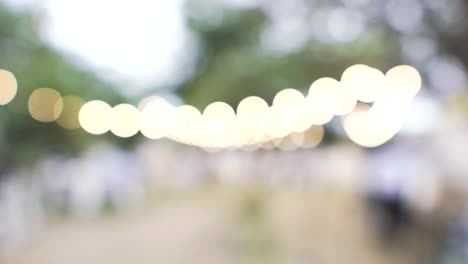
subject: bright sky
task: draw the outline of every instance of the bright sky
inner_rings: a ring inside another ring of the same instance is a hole
[[[182,9],[183,0],[158,1],[136,0],[1,0],[15,9],[20,9],[38,8],[46,11],[47,16],[42,31],[43,38],[52,46],[70,56],[78,59],[80,63],[95,70],[105,79],[113,81],[122,86],[125,93],[131,95],[143,93],[149,89],[170,84],[178,81],[181,77],[177,75],[181,66],[187,63],[190,57],[190,48],[186,48],[189,42],[190,36],[184,24]]]

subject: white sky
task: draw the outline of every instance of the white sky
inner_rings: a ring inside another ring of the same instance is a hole
[[[183,0],[159,0],[154,1],[142,0],[1,0],[15,9],[40,9],[46,11],[46,20],[41,30],[43,38],[52,46],[70,56],[78,59],[80,63],[95,70],[105,79],[113,81],[122,86],[125,93],[131,95],[143,93],[149,89],[170,84],[178,81],[181,77],[177,76],[181,65],[187,64],[192,49],[187,48],[190,36],[184,24],[182,9]]]

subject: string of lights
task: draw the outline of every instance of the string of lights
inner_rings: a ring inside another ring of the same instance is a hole
[[[396,66],[384,74],[379,70],[359,63],[350,67],[344,71],[339,81],[329,77],[321,78],[312,83],[306,96],[297,89],[288,88],[277,93],[271,105],[258,96],[250,96],[242,100],[235,110],[225,102],[215,102],[208,105],[202,112],[190,105],[174,106],[160,96],[150,96],[143,99],[138,106],[127,104],[120,104],[112,107],[104,101],[94,100],[86,102],[78,96],[61,96],[60,93],[50,88],[40,88],[33,91],[28,100],[29,113],[36,120],[42,122],[55,122],[67,129],[81,128],[89,134],[100,135],[111,131],[114,135],[124,138],[132,137],[139,132],[149,139],[158,139],[165,138],[185,144],[198,146],[208,150],[235,149],[255,150],[259,148],[268,149],[276,147],[285,150],[314,147],[321,142],[324,132],[323,126],[337,116],[341,117],[344,130],[349,139],[362,147],[374,147],[382,145],[394,137],[402,127],[414,97],[420,91],[422,83],[421,76],[415,68],[407,65]],[[6,70],[0,70],[0,105],[8,104],[15,97],[18,87],[14,74]]]

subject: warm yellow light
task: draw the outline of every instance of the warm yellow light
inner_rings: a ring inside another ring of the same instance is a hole
[[[56,91],[52,89],[48,88],[40,88],[33,91],[29,98],[28,104],[28,108],[30,113],[33,118],[41,122],[51,122],[56,120],[60,115],[62,111],[63,105],[63,101],[61,95]]]
[[[174,109],[174,118],[175,122],[171,131],[170,136],[173,139],[186,144],[191,144],[198,145],[198,141],[200,138],[199,133],[201,133],[200,129],[202,121],[202,116],[199,110],[192,106],[188,105],[183,105]]]
[[[274,98],[273,103],[274,106],[284,107],[288,107],[293,106],[299,103],[300,105],[304,99],[304,95],[299,91],[295,89],[289,88],[279,91]]]
[[[233,126],[232,139],[230,145],[231,148],[234,149],[242,148],[244,146],[249,144],[254,141],[251,137],[249,132],[241,128],[237,119]]]
[[[133,136],[138,133],[139,129],[140,121],[139,123],[140,113],[137,108],[129,104],[119,104],[111,109],[109,113],[110,122],[109,120],[110,128],[111,132],[117,136],[121,137],[126,138]]]
[[[15,96],[17,92],[17,81],[15,77],[11,72],[4,70],[0,69],[0,105],[5,105],[12,101]]]
[[[294,120],[296,117],[294,111],[285,107],[277,106],[273,105],[269,110],[269,117],[267,126],[266,130],[266,134],[274,138],[279,138],[284,137],[291,133],[295,123]]]
[[[174,125],[175,121],[174,107],[161,97],[153,96],[155,97],[148,97],[140,103],[141,116],[140,121],[140,129],[143,135],[149,138],[154,139],[158,139],[162,138],[166,136],[171,132]]]
[[[63,109],[61,114],[56,122],[64,128],[69,129],[75,129],[80,128],[79,117],[80,108],[84,105],[85,101],[81,98],[77,96],[65,96],[61,99],[63,99]],[[55,107],[60,107],[59,105]]]
[[[257,144],[249,144],[241,146],[241,148],[240,149],[247,152],[251,152],[256,151],[260,148],[260,144],[256,143]]]
[[[170,105],[163,97],[155,95],[151,96],[149,96],[142,99],[138,105],[138,110],[143,111],[147,106],[152,105],[165,105],[169,104]]]
[[[319,145],[322,141],[324,137],[324,128],[321,126],[313,126],[303,133],[303,139],[302,148],[309,149],[309,148],[313,148]]]
[[[348,115],[343,118],[343,127],[348,137],[354,142],[359,145],[366,147],[372,147],[380,145],[380,144],[373,142],[369,129],[370,124],[368,115],[369,107],[366,105],[358,105],[354,111]]]
[[[274,139],[273,142],[277,148],[278,148],[283,151],[293,151],[301,147],[304,141],[304,133],[292,133],[287,136],[282,138],[280,138]]]
[[[379,146],[385,143],[393,137],[400,129],[402,121],[402,116],[386,111],[386,112],[375,111],[367,106],[360,105],[350,114],[343,119],[343,126],[346,133],[352,141],[361,146],[370,148]]]
[[[203,113],[203,117],[202,121],[203,129],[204,133],[199,133],[202,138],[200,142],[204,145],[208,147],[222,147],[222,148],[230,146],[234,141],[236,137],[235,129],[236,127],[236,115],[232,107],[227,104],[223,102],[214,102],[206,107]]]
[[[110,128],[110,119],[109,115],[112,108],[104,101],[95,100],[85,103],[81,108],[79,114],[79,121],[82,128],[89,133],[97,135],[106,133]]]
[[[254,96],[250,96],[242,100],[239,104],[237,108],[237,116],[238,130],[239,136],[244,138],[256,140],[257,142],[263,139],[268,122],[269,106],[262,98]]]
[[[422,82],[421,77],[418,71],[414,68],[410,66],[406,65],[401,65],[393,68],[388,71],[385,76],[389,89],[395,89],[399,91],[399,92],[408,96],[414,96],[418,93],[421,88]]]
[[[309,89],[308,95],[306,99],[306,108],[305,114],[310,120],[311,124],[318,125],[322,125],[328,122],[332,119],[340,104],[343,91],[341,87],[339,82],[332,78],[325,77],[317,80],[313,83]]]
[[[265,141],[261,143],[260,148],[264,150],[271,150],[275,148],[276,146],[274,142],[274,140],[268,140],[270,141]]]
[[[344,87],[340,82],[339,88],[340,86],[341,91],[338,96],[339,96],[337,107],[335,111],[335,115],[339,115],[340,116],[348,114],[352,112],[355,107],[357,103],[357,100],[350,94],[349,90],[344,88]]]
[[[341,82],[344,88],[348,90],[351,96],[360,101],[368,103],[375,101],[384,87],[384,81],[385,77],[382,72],[377,69],[372,68],[366,65],[358,64],[350,67],[344,71],[341,78]]]
[[[281,138],[286,136],[292,132],[299,129],[299,130],[306,126],[309,121],[307,118],[304,118],[305,99],[302,93],[294,89],[289,88],[279,92],[275,97],[272,105],[269,110],[267,127],[266,128],[266,133],[275,138]]]

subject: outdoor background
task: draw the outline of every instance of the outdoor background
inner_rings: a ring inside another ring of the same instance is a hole
[[[0,0],[0,68],[13,72],[18,82],[18,93],[12,102],[0,108],[0,264],[105,263],[407,263],[468,263],[468,99],[466,70],[468,66],[468,0],[186,0],[164,1],[128,0]],[[313,81],[323,77],[339,79],[345,68],[358,63],[372,66],[385,72],[396,65],[407,64],[419,69],[424,85],[415,99],[405,125],[392,140],[377,148],[362,148],[347,138],[338,116],[325,126],[315,148],[290,151],[267,147],[253,151],[227,150],[212,152],[166,140],[149,140],[139,134],[130,138],[119,138],[109,133],[97,136],[88,134],[82,129],[67,129],[59,122],[43,123],[32,118],[28,110],[28,98],[36,88],[51,87],[64,96],[78,96],[85,101],[104,100],[113,106],[122,103],[137,105],[145,96],[158,95],[175,105],[190,104],[202,111],[210,102],[223,101],[235,108],[244,97],[256,95],[270,103],[277,92],[290,87],[306,92]]]

